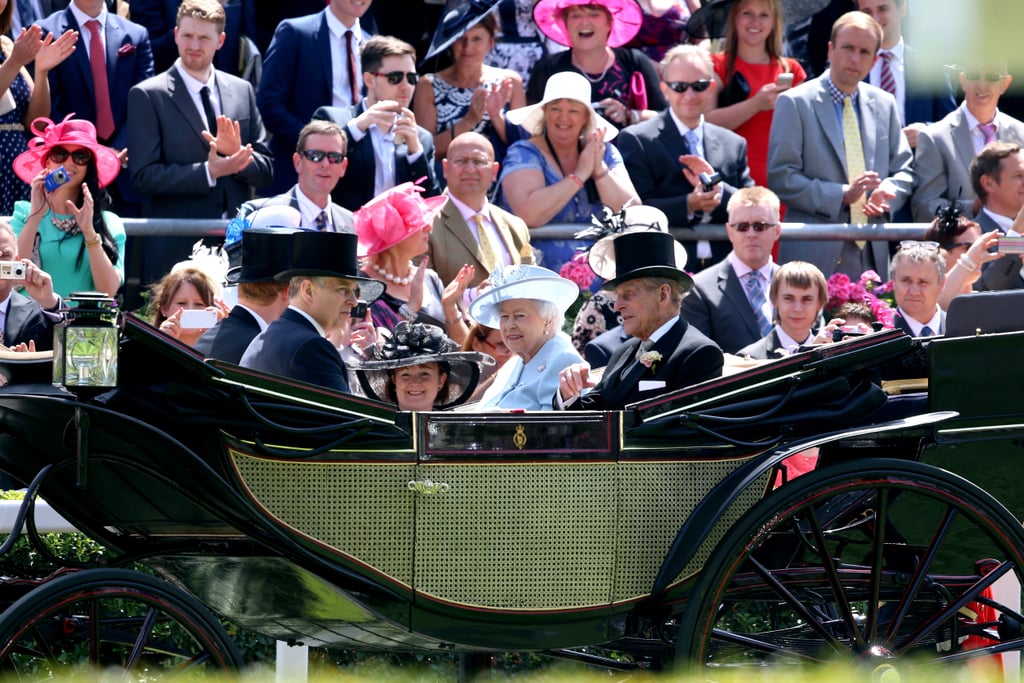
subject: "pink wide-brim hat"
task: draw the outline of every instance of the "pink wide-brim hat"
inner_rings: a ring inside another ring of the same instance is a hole
[[[28,150],[18,155],[13,162],[13,169],[16,175],[29,185],[45,166],[46,158],[51,148],[57,146],[71,146],[87,148],[93,153],[100,187],[105,187],[115,180],[122,167],[116,151],[97,142],[95,126],[91,122],[81,119],[71,119],[75,114],[70,114],[59,123],[55,123],[49,118],[42,117],[34,119],[29,130],[36,135],[28,144]]]
[[[612,48],[624,45],[634,38],[640,29],[643,18],[641,9],[635,0],[540,0],[534,8],[533,15],[538,28],[549,38],[559,44],[571,47],[571,41],[565,25],[563,11],[570,7],[592,5],[602,6],[610,12],[612,19],[607,45]]]
[[[429,227],[436,213],[447,200],[446,196],[422,197],[423,188],[411,182],[405,182],[377,195],[354,213],[354,228],[359,241],[358,254],[360,258],[372,256],[398,244],[411,235]]]

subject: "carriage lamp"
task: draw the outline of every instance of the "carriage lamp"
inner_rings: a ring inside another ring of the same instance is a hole
[[[54,328],[53,385],[67,387],[115,387],[117,382],[118,338],[118,313],[116,301],[101,292],[76,292],[70,294],[64,310],[65,321]]]

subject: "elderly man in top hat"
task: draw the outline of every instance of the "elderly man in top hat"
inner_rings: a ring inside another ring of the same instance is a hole
[[[615,410],[637,401],[704,381],[722,375],[723,355],[719,347],[680,316],[680,304],[683,296],[693,285],[691,278],[677,266],[674,250],[675,241],[670,234],[658,231],[625,232],[610,241],[614,255],[615,275],[605,283],[604,289],[614,289],[617,298],[615,308],[622,315],[624,331],[632,337],[611,358],[599,383],[595,384],[585,363],[571,366],[562,371],[555,405],[563,409],[592,409]],[[589,257],[596,272],[603,269],[594,262],[603,256],[595,245]]]
[[[238,302],[227,317],[220,320],[197,340],[193,348],[206,357],[237,364],[254,338],[268,328],[269,324],[278,319],[288,305],[288,283],[275,280],[276,275],[290,268],[292,234],[297,231],[287,228],[257,228],[244,232],[241,244],[242,266],[227,271],[228,284],[238,284]]]
[[[240,365],[346,393],[350,392],[348,377],[339,351],[326,337],[327,332],[340,327],[360,298],[371,302],[383,293],[385,286],[382,282],[360,276],[356,257],[357,237],[351,233],[301,232],[292,236],[292,256],[290,269],[278,274],[278,279],[287,280],[289,305],[283,314],[249,344]]]

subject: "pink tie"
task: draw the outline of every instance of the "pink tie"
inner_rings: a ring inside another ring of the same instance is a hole
[[[988,124],[979,124],[979,128],[983,136],[984,144],[987,145],[997,140],[996,132],[996,128],[995,124],[990,123]]]
[[[100,34],[101,24],[94,19],[86,22],[86,26],[90,31],[89,55],[91,71],[94,83],[94,90],[96,109],[96,127],[98,136],[101,140],[108,141],[113,135],[115,128],[111,106],[103,42]]]
[[[886,50],[882,50],[879,54],[882,59],[880,74],[880,87],[891,94],[896,95],[896,86],[895,77],[892,68],[891,63],[894,57],[892,53]]]

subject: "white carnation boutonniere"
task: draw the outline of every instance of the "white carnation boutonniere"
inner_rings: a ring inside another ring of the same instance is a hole
[[[655,372],[656,370],[656,365],[664,358],[660,352],[651,350],[653,351],[647,351],[641,354],[638,359],[641,364]]]

